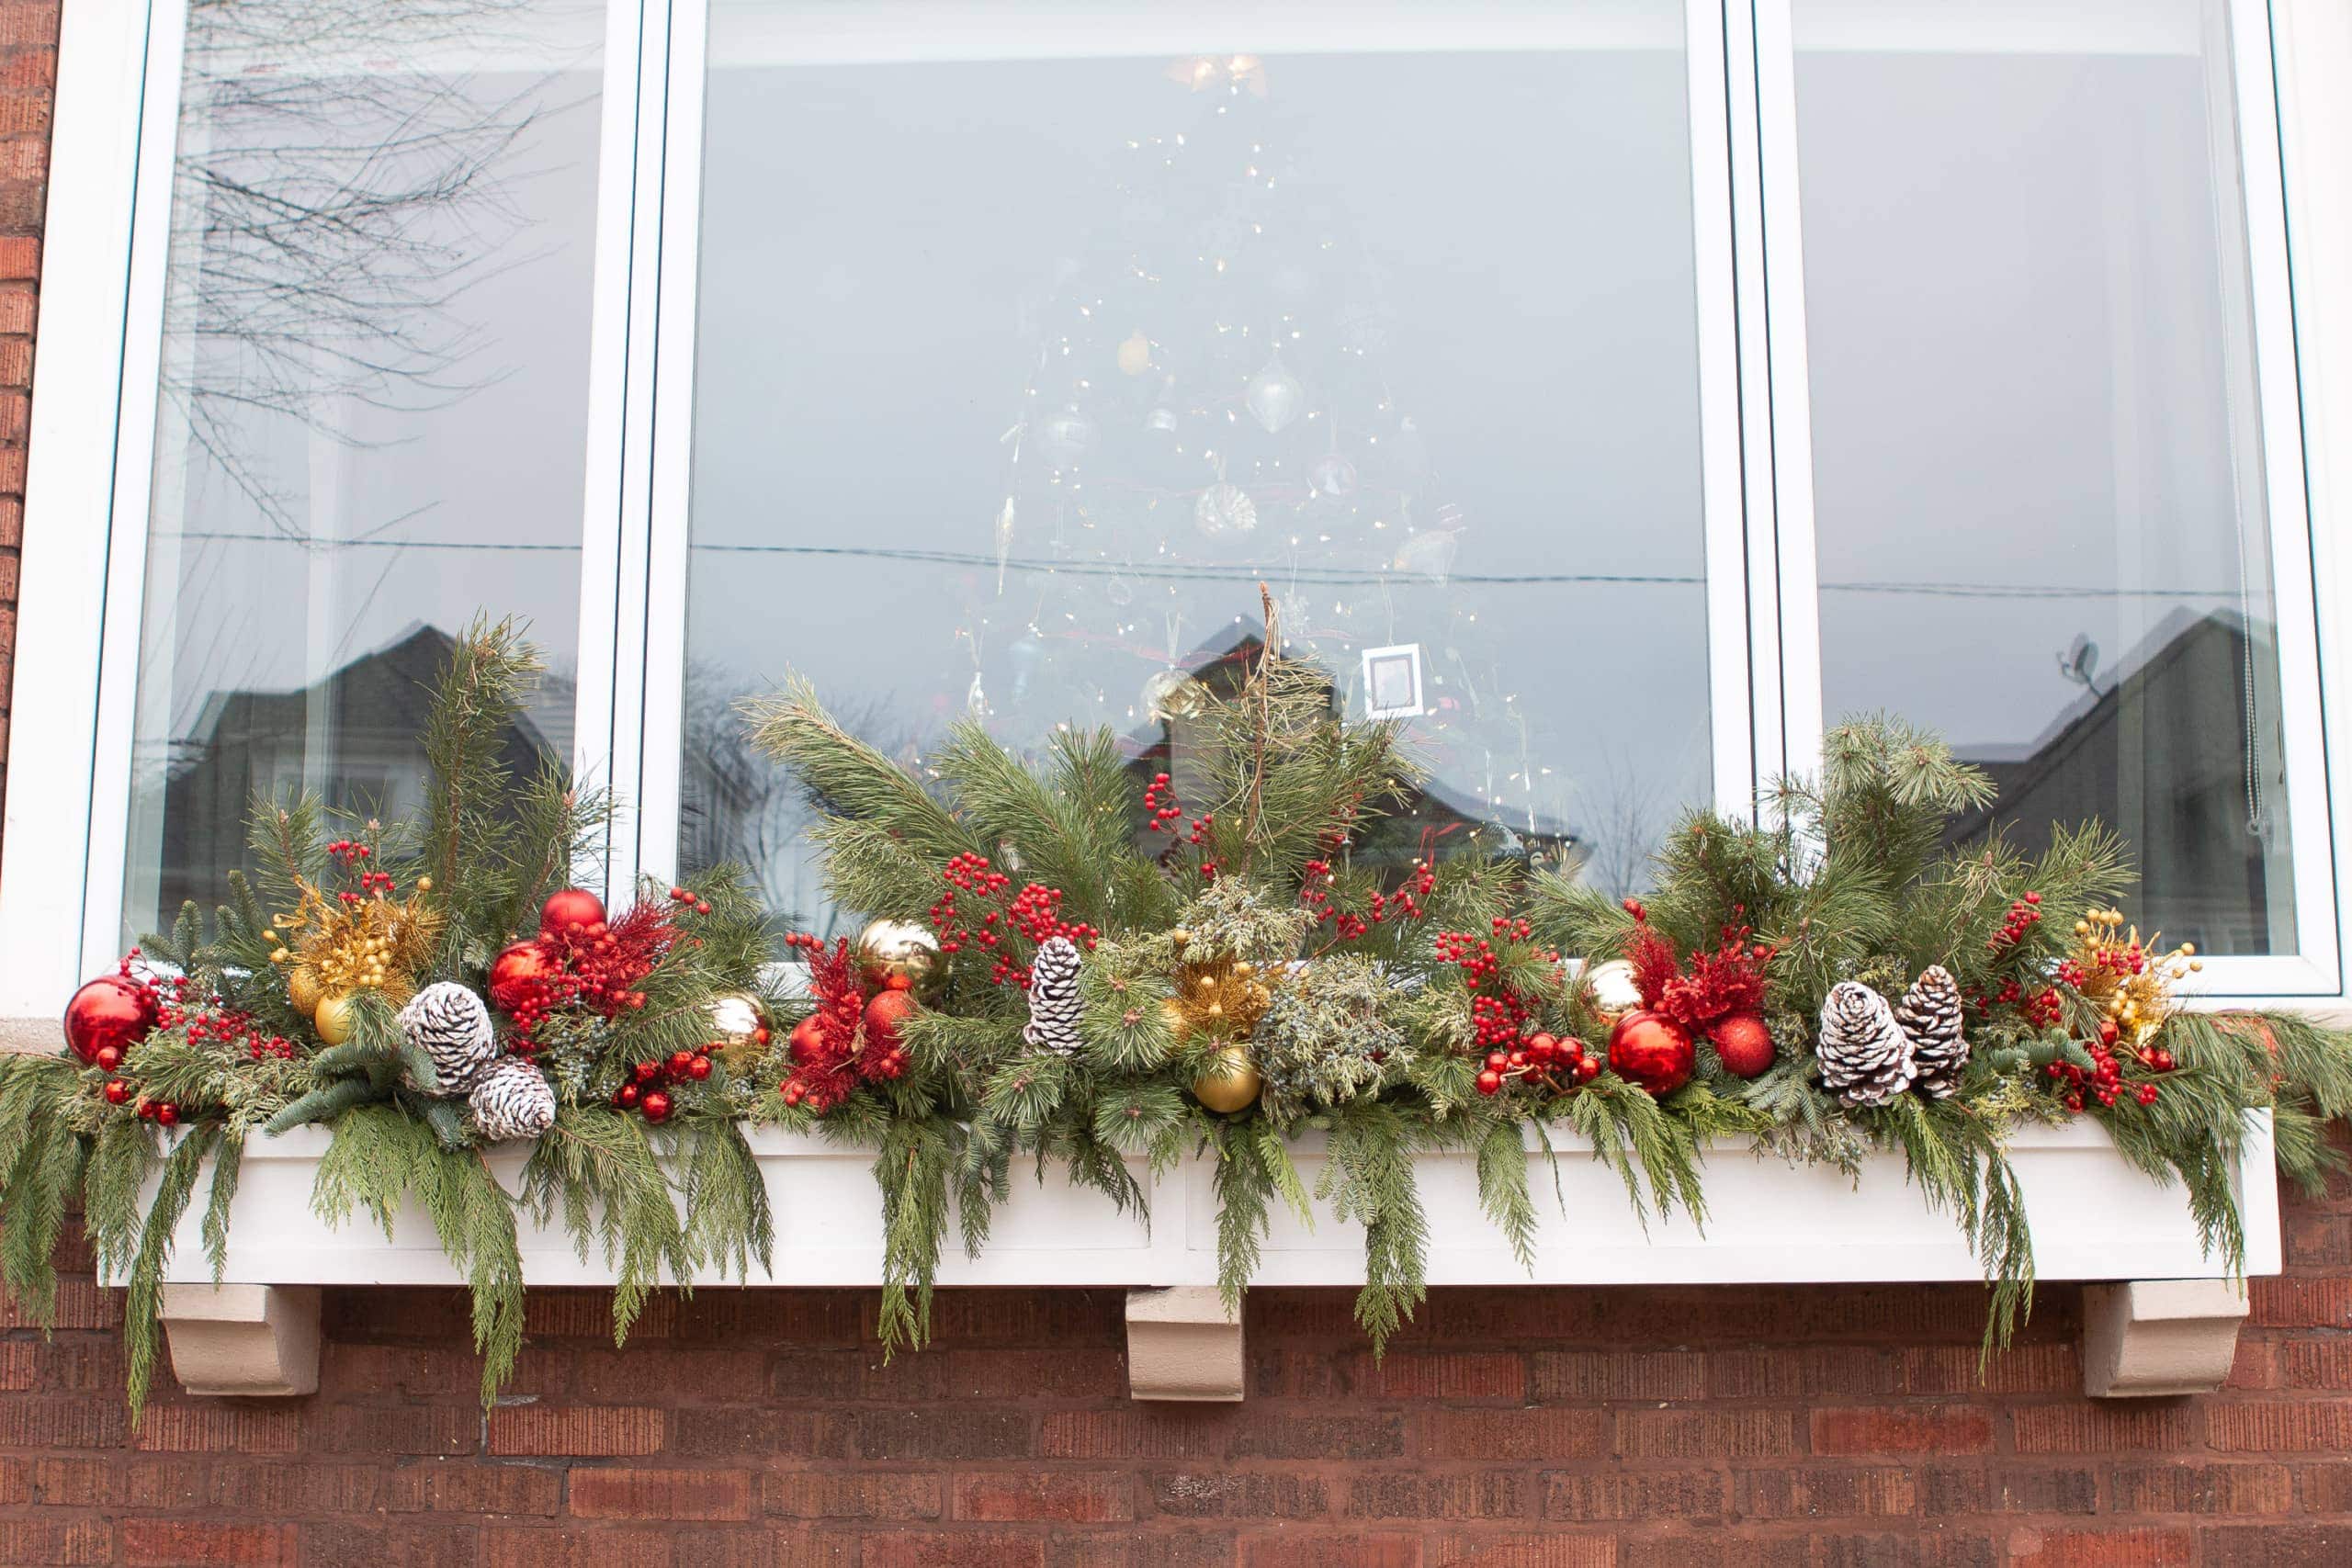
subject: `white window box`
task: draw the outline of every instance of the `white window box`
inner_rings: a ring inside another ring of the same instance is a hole
[[[1541,1217],[1533,1269],[1523,1269],[1478,1204],[1474,1160],[1466,1156],[1422,1156],[1419,1190],[1430,1221],[1430,1285],[1849,1283],[1971,1280],[1982,1270],[1951,1215],[1931,1209],[1894,1155],[1873,1156],[1858,1180],[1719,1145],[1708,1168],[1706,1226],[1679,1214],[1643,1228],[1618,1178],[1577,1138],[1556,1135],[1557,1176],[1531,1134],[1530,1179]],[[2226,1371],[2244,1300],[2221,1257],[2207,1253],[2179,1189],[2157,1186],[2120,1156],[2103,1130],[2089,1122],[2020,1130],[2009,1151],[2027,1201],[2041,1281],[2140,1281],[2096,1295],[2085,1316],[2093,1393],[2169,1392],[2216,1383]],[[1180,1397],[1238,1397],[1239,1327],[1214,1306],[1216,1214],[1208,1160],[1193,1157],[1155,1180],[1139,1159],[1130,1165],[1150,1195],[1150,1219],[1117,1213],[1100,1192],[1019,1174],[978,1258],[952,1248],[941,1266],[942,1285],[1178,1288],[1186,1336],[1230,1337],[1233,1391]],[[223,1281],[247,1287],[460,1285],[422,1210],[404,1209],[389,1241],[365,1218],[331,1227],[311,1210],[311,1190],[327,1134],[307,1129],[251,1145],[235,1200]],[[766,1177],[777,1230],[773,1277],[697,1276],[696,1285],[873,1286],[881,1280],[880,1201],[868,1153],[808,1135],[761,1128],[749,1135]],[[1255,1283],[1271,1286],[1352,1285],[1363,1280],[1362,1231],[1321,1214],[1313,1229],[1278,1208]],[[2248,1274],[2280,1269],[2279,1220],[2267,1112],[2254,1112],[2238,1179]],[[223,1331],[199,1236],[201,1200],[184,1217],[166,1274],[168,1323],[201,1316],[209,1344]],[[526,1219],[520,1241],[526,1281],[533,1286],[594,1286],[613,1280],[600,1253],[583,1262],[562,1229],[536,1227]],[[252,1335],[274,1347],[311,1294],[247,1291]],[[2173,1352],[2156,1387],[2133,1388],[2132,1340],[2154,1319]],[[1294,1153],[1310,1190],[1322,1168],[1318,1140],[1303,1139]],[[492,1153],[492,1166],[514,1188],[526,1151],[519,1145]],[[1139,1336],[1167,1328],[1165,1301],[1134,1320]],[[2183,1377],[2176,1363],[2184,1339],[2209,1372]],[[1152,1358],[1138,1337],[1133,1371],[1143,1393]],[[2147,1281],[2201,1281],[2203,1285],[2151,1292]],[[287,1381],[274,1348],[267,1386]]]

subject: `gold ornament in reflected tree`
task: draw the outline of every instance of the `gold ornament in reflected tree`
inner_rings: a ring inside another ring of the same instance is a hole
[[[767,1029],[759,999],[749,992],[726,992],[712,998],[707,1008],[711,1028],[711,1043],[718,1048],[715,1054],[730,1073],[740,1074],[755,1061],[765,1048]]]
[[[1191,1086],[1194,1096],[1206,1109],[1227,1115],[1247,1108],[1258,1099],[1263,1082],[1250,1047],[1236,1042],[1226,1045],[1214,1056]]]
[[[2173,1010],[2173,987],[2202,966],[2192,943],[2184,942],[2168,951],[2161,948],[2161,933],[2154,933],[2143,943],[2135,925],[2127,929],[2120,910],[2093,908],[2074,924],[2074,946],[2058,969],[2061,977],[2096,1005],[2123,1038],[2137,1045],[2156,1031]]]
[[[942,956],[937,938],[929,930],[911,922],[877,919],[865,926],[857,940],[856,950],[861,970],[868,985],[899,989],[921,990],[937,971]]]
[[[1196,717],[1206,712],[1211,701],[1207,689],[1200,681],[1182,671],[1171,669],[1154,672],[1145,682],[1140,700],[1148,716],[1155,722]]]

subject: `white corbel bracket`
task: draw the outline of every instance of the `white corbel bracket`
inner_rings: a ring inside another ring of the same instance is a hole
[[[167,1284],[163,1287],[159,1315],[166,1331],[175,1375],[189,1394],[278,1398],[313,1393],[319,1385],[322,1292],[313,1286]]]
[[[1218,1290],[1213,1286],[1129,1290],[1125,1306],[1131,1395],[1137,1400],[1182,1402],[1239,1402],[1245,1392],[1244,1331],[1238,1314],[1228,1311]]]
[[[2082,1359],[2086,1395],[2098,1398],[2172,1396],[2211,1393],[2222,1386],[2233,1365],[2238,1330],[2249,1309],[2243,1284],[2226,1280],[2166,1280],[2086,1285],[2083,1294]]]

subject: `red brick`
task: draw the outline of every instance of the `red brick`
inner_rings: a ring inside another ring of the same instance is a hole
[[[1350,1517],[1380,1520],[1510,1520],[1525,1517],[1529,1511],[1531,1488],[1528,1475],[1522,1471],[1435,1472],[1376,1470],[1350,1476],[1345,1511]]]
[[[2263,1347],[2275,1351],[2278,1384],[2291,1388],[2352,1392],[2352,1341],[2317,1337],[2294,1339],[2275,1347]],[[2242,1338],[2239,1356],[2243,1362],[2249,1339]]]
[[[860,1543],[860,1568],[1044,1568],[1045,1542],[1042,1537],[1014,1535],[998,1529],[952,1532],[892,1532],[864,1537]]]
[[[1528,1368],[1523,1357],[1505,1352],[1449,1351],[1424,1353],[1402,1351],[1386,1356],[1372,1371],[1370,1393],[1382,1399],[1524,1402],[1528,1386]]]
[[[2293,1477],[2285,1466],[2273,1463],[2216,1463],[2176,1462],[2117,1466],[2110,1475],[2113,1508],[2124,1513],[2265,1515],[2290,1512],[2293,1506]]]
[[[1552,1461],[1598,1457],[1606,1450],[1607,1417],[1600,1411],[1585,1409],[1527,1408],[1515,1410],[1428,1410],[1415,1416],[1415,1453],[1423,1459]]]
[[[141,1450],[162,1452],[232,1452],[266,1455],[294,1453],[300,1432],[299,1411],[284,1406],[226,1404],[216,1403],[149,1405],[134,1439]]]
[[[2010,1536],[2008,1562],[2015,1568],[2182,1568],[2191,1561],[2194,1541],[2188,1531],[2143,1528],[2108,1530],[2071,1529],[2051,1530],[2019,1529]]]
[[[481,1540],[481,1568],[575,1568],[585,1562],[614,1568],[669,1568],[673,1560],[672,1533],[657,1529],[627,1529],[601,1527],[582,1529],[495,1526],[484,1529]]]
[[[748,1471],[604,1469],[576,1466],[570,1472],[568,1506],[570,1513],[580,1517],[629,1519],[749,1520],[752,1512],[752,1476]]]
[[[1705,1394],[1713,1399],[1861,1396],[1883,1392],[1890,1386],[1893,1373],[1888,1351],[1872,1346],[1781,1346],[1768,1350],[1713,1351],[1704,1355]]]
[[[1607,1537],[1514,1533],[1464,1533],[1446,1536],[1433,1545],[1424,1559],[1433,1568],[1612,1568],[1620,1561],[1618,1542]]]
[[[625,1348],[571,1352],[561,1358],[569,1369],[571,1391],[580,1400],[590,1403],[687,1404],[743,1400],[768,1386],[766,1358],[761,1351],[742,1349],[685,1349],[668,1342],[656,1341]]]
[[[299,1529],[300,1558],[305,1564],[364,1564],[368,1568],[475,1568],[479,1559],[479,1532],[469,1523],[442,1521],[422,1524],[414,1520],[386,1522],[349,1518],[303,1523]]]
[[[768,1515],[794,1518],[930,1519],[940,1517],[944,1508],[943,1483],[937,1475],[887,1472],[854,1474],[770,1472],[763,1479],[763,1506]]]
[[[232,1565],[236,1568],[293,1568],[300,1561],[296,1529],[288,1525],[234,1524],[132,1517],[120,1523],[123,1562],[134,1568],[209,1568],[212,1565]]]
[[[484,1420],[479,1406],[392,1406],[341,1405],[331,1410],[327,1440],[329,1448],[343,1453],[413,1455],[456,1455],[474,1452],[479,1447]]]
[[[2206,1438],[2212,1448],[2222,1452],[2340,1452],[2352,1446],[2352,1404],[2278,1401],[2255,1404],[2214,1404],[2206,1414]]]
[[[1792,1413],[1774,1410],[1620,1412],[1615,1418],[1614,1453],[1621,1459],[1666,1459],[1674,1460],[1775,1458],[1796,1452],[1796,1417]]]
[[[1329,1513],[1329,1496],[1325,1477],[1291,1472],[1220,1470],[1153,1472],[1145,1478],[1145,1490],[1154,1512],[1178,1517],[1269,1518],[1301,1520],[1322,1518]]]
[[[2339,1525],[2282,1528],[2275,1526],[2250,1527],[2239,1526],[2208,1527],[2199,1531],[2203,1562],[2222,1568],[2340,1568],[2352,1559],[2352,1530]]]
[[[1562,1402],[1688,1400],[1700,1397],[1706,1393],[1706,1364],[1701,1356],[1687,1352],[1640,1353],[1602,1350],[1537,1353],[1532,1359],[1533,1393],[1539,1401]]]
[[[1820,1455],[1862,1455],[1917,1453],[1962,1454],[1991,1451],[1994,1440],[1992,1419],[1983,1411],[1962,1407],[1941,1406],[1920,1409],[1903,1407],[1817,1410],[1811,1415],[1811,1449]]]
[[[2248,1281],[2249,1324],[2256,1326],[2344,1328],[2352,1325],[2352,1278],[2256,1277]]]
[[[378,1505],[381,1472],[372,1465],[335,1463],[313,1458],[307,1460],[276,1460],[254,1462],[221,1461],[204,1472],[182,1460],[161,1461],[187,1473],[190,1479],[206,1478],[206,1497],[212,1507],[242,1518],[266,1518],[371,1512]]]
[[[564,1479],[559,1472],[531,1465],[444,1460],[418,1460],[381,1475],[379,1490],[383,1509],[396,1513],[413,1512],[550,1517],[560,1511]]]
[[[1635,1472],[1544,1472],[1541,1515],[1547,1519],[1572,1521],[1631,1521],[1685,1518],[1710,1519],[1721,1517],[1727,1506],[1724,1477],[1716,1472],[1639,1471]]]
[[[1110,1472],[969,1472],[954,1478],[950,1517],[956,1520],[981,1522],[1043,1521],[1086,1523],[1125,1522],[1135,1517],[1132,1483],[1125,1473]]]
[[[2097,1472],[2086,1467],[2040,1462],[2028,1465],[1927,1465],[1917,1472],[1921,1512],[1931,1517],[1994,1513],[2068,1515],[2093,1514],[2099,1509],[2099,1485]]]
[[[1907,1394],[1973,1395],[1979,1393],[2041,1393],[2079,1394],[2083,1378],[2077,1347],[2070,1342],[2020,1345],[1986,1358],[1977,1346],[1926,1346],[1905,1348],[1895,1359],[1893,1392]]]
[[[2181,1450],[2194,1447],[2201,1426],[2201,1409],[2197,1405],[2176,1402],[2080,1403],[2018,1408],[2010,1415],[2015,1443],[2018,1452],[2105,1453],[2120,1450]]]
[[[102,1519],[56,1521],[0,1519],[0,1561],[12,1564],[101,1564],[114,1562],[114,1537],[111,1526]]]
[[[123,1442],[125,1413],[119,1400],[22,1397],[0,1401],[0,1448],[42,1450],[63,1448],[113,1448]]]
[[[1832,1469],[1749,1470],[1735,1473],[1732,1496],[1734,1511],[1744,1519],[1827,1519],[1908,1515],[1917,1510],[1919,1496],[1916,1475],[1905,1467],[1840,1467]]]
[[[502,1407],[491,1412],[488,1424],[489,1451],[494,1454],[580,1457],[623,1457],[649,1455],[662,1449],[665,1432],[663,1412],[644,1407],[522,1405]]]
[[[1063,1350],[953,1350],[945,1354],[944,1367],[933,1366],[924,1370],[941,1372],[946,1395],[957,1399],[1019,1398],[1024,1401],[1055,1398],[1119,1398],[1127,1393],[1127,1375],[1124,1351],[1108,1347]],[[902,1380],[914,1371],[917,1362],[936,1361],[938,1358],[899,1357],[891,1366]]]
[[[1296,1564],[1314,1563],[1318,1568],[1421,1568],[1424,1560],[1420,1537],[1408,1534],[1329,1534],[1304,1529],[1270,1534],[1255,1534],[1243,1537],[1238,1562],[1242,1568],[1295,1568]]]

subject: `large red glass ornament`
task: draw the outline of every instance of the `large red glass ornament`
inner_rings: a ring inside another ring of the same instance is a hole
[[[543,907],[540,930],[544,933],[560,933],[574,926],[590,926],[604,922],[606,919],[605,907],[596,896],[583,889],[571,888],[558,892],[548,899]]]
[[[157,1022],[157,1004],[152,993],[124,976],[103,976],[81,987],[70,999],[63,1019],[64,1036],[75,1055],[85,1063],[94,1063],[100,1050],[112,1046],[120,1055],[145,1037]]]
[[[1726,1071],[1746,1079],[1760,1076],[1773,1066],[1778,1053],[1765,1021],[1752,1013],[1734,1013],[1712,1024],[1706,1032]]]
[[[1608,1055],[1610,1069],[1655,1096],[1662,1097],[1682,1087],[1691,1077],[1696,1054],[1690,1035],[1679,1025],[1657,1013],[1635,1010],[1620,1019],[1611,1035]]]
[[[501,1010],[512,1013],[538,997],[542,982],[553,972],[553,964],[535,942],[524,942],[509,946],[495,958],[489,975],[489,993],[492,1003]]]

